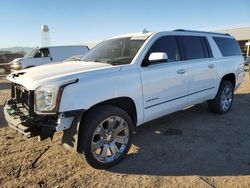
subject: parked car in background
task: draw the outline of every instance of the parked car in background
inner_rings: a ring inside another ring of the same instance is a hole
[[[250,57],[247,57],[244,62],[246,66],[247,64],[249,67],[250,63]]]
[[[59,62],[63,61],[68,58],[75,55],[82,55],[86,54],[89,50],[87,46],[79,45],[77,46],[57,46],[43,47],[35,49],[29,52],[25,57],[16,59],[11,62],[11,70],[14,71],[33,67],[46,64],[53,62]]]
[[[23,57],[23,54],[21,53],[13,53],[9,51],[0,51],[0,74],[3,74],[10,73],[10,62],[17,58],[19,58]]]
[[[29,137],[36,136],[43,138],[50,137],[57,131],[63,131],[62,143],[84,155],[89,164],[95,168],[108,168],[120,162],[126,155],[131,145],[131,139],[134,128],[147,122],[173,112],[178,111],[199,103],[208,102],[209,109],[213,112],[219,114],[225,114],[230,110],[234,99],[234,92],[244,80],[244,61],[238,43],[231,35],[196,31],[177,30],[172,32],[141,33],[124,35],[105,40],[94,48],[79,61],[42,66],[13,73],[7,77],[12,83],[12,96],[6,103],[4,110],[5,117],[10,127]]]
[[[3,74],[10,73],[11,69],[10,71],[10,64],[8,63],[3,63],[1,64],[0,65],[0,74]]]
[[[250,76],[250,57],[246,57],[245,61],[244,62],[245,65],[247,70],[249,73]]]

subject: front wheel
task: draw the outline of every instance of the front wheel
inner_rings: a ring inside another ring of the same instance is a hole
[[[228,81],[223,80],[220,85],[219,90],[216,96],[213,100],[208,101],[208,104],[211,111],[218,114],[223,114],[227,113],[230,109],[232,105],[234,96],[234,89],[232,83]]]
[[[105,169],[113,166],[120,162],[126,155],[131,145],[132,127],[132,121],[130,117],[126,112],[119,108],[113,106],[105,105],[92,110],[85,116],[80,129],[80,134],[79,145],[80,153],[84,154],[87,161],[92,167],[99,169]]]

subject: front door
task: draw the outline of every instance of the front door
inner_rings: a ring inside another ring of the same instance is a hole
[[[172,36],[165,36],[160,38],[154,43],[145,57],[146,60],[152,52],[163,52],[167,53],[168,57],[168,61],[153,64],[149,64],[149,65],[145,67],[141,67],[141,75],[143,91],[144,113],[144,121],[148,121],[162,116],[169,113],[179,110],[186,106],[187,101],[188,85],[189,64],[184,62],[180,60],[179,46],[178,48],[176,37]]]

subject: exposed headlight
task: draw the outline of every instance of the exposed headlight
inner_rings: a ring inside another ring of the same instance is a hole
[[[51,111],[55,108],[56,104],[56,99],[57,91],[58,89],[46,87],[40,87],[42,88],[38,88],[35,92],[35,110],[37,111],[44,112],[42,111],[47,112]]]
[[[36,89],[34,95],[35,110],[36,112],[45,113],[56,113],[56,112],[58,109],[60,100],[64,87],[70,84],[72,84],[78,82],[78,79],[74,79],[72,80],[68,80],[56,83],[53,85],[43,86]]]

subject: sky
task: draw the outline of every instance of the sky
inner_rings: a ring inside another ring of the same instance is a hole
[[[44,24],[48,25],[50,29],[50,33],[51,45],[59,45],[80,44],[91,41],[99,41],[117,35],[141,31],[145,28],[150,31],[159,31],[172,30],[180,28],[186,29],[209,30],[232,27],[246,26],[250,26],[250,0],[70,0],[43,0],[39,1],[35,0],[1,0],[0,5],[0,48],[19,46],[32,47],[41,46],[41,34],[40,27]]]

